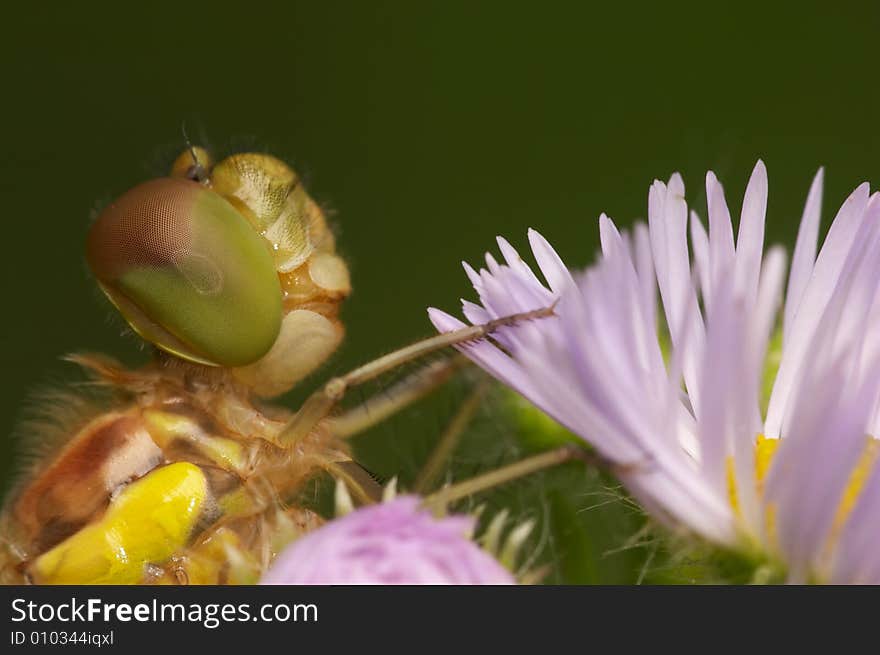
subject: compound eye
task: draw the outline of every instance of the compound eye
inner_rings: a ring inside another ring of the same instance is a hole
[[[146,182],[127,192],[102,212],[90,229],[87,242],[87,261],[102,288],[137,333],[164,350],[187,360],[218,366],[242,366],[260,359],[272,346],[280,330],[282,314],[282,294],[273,259],[262,237],[253,230],[245,218],[221,196],[193,181],[177,178],[165,178]]]

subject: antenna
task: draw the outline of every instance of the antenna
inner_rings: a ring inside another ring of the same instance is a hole
[[[181,130],[185,145],[189,151],[193,162],[192,166],[188,170],[186,176],[193,180],[203,184],[207,182],[208,178],[208,174],[201,162],[199,160],[198,154],[188,135],[186,128],[185,121],[181,121]]]

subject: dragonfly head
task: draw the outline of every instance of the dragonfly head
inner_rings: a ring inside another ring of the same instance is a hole
[[[146,181],[123,194],[100,214],[88,231],[87,261],[102,290],[139,335],[172,355],[202,365],[230,368],[235,377],[261,395],[270,396],[283,392],[322,363],[339,345],[344,331],[338,317],[339,304],[351,291],[346,263],[335,254],[335,242],[320,208],[307,194],[293,170],[278,159],[262,153],[235,154],[214,164],[205,149],[190,147],[175,160],[169,177]]]

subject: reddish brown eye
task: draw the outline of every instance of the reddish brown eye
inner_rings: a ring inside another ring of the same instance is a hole
[[[226,366],[240,366],[256,361],[272,347],[281,325],[281,292],[278,277],[264,240],[229,202],[209,189],[187,179],[167,178],[148,181],[130,190],[101,213],[89,232],[86,259],[105,292],[139,334],[170,353],[201,363]]]

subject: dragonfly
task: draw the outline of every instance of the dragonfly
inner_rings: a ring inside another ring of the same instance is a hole
[[[214,162],[207,150],[188,144],[165,177],[140,183],[107,206],[89,227],[85,257],[99,287],[137,335],[154,348],[154,358],[142,368],[131,369],[102,354],[78,354],[67,357],[89,373],[92,392],[67,394],[53,402],[50,419],[31,427],[33,441],[59,444],[31,465],[0,514],[0,583],[69,584],[231,584],[256,582],[284,545],[325,522],[301,497],[311,480],[328,475],[345,484],[358,503],[377,502],[383,489],[353,458],[349,439],[443,385],[462,365],[464,358],[444,357],[404,377],[393,389],[342,412],[337,408],[348,390],[448,346],[488,337],[501,326],[548,316],[552,307],[422,340],[327,381],[295,411],[269,402],[317,369],[338,348],[345,332],[338,309],[351,290],[349,273],[321,208],[306,191],[293,168],[266,153],[242,152]],[[438,490],[435,501],[445,503],[506,479],[502,470],[465,484],[459,493],[448,487]],[[579,455],[570,449],[515,464],[511,474],[520,475]]]

